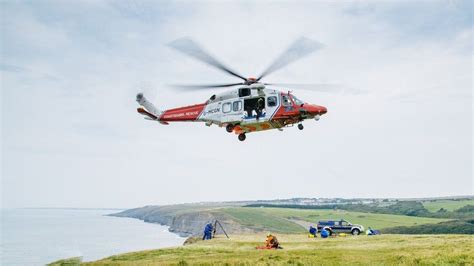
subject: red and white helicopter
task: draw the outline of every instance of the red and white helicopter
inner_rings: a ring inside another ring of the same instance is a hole
[[[237,134],[240,141],[245,141],[247,133],[273,129],[283,130],[282,128],[298,124],[298,129],[303,130],[302,120],[311,119],[319,120],[321,116],[327,112],[326,107],[302,102],[290,92],[284,92],[269,88],[266,86],[284,87],[290,84],[260,83],[262,78],[296,60],[322,47],[320,43],[305,38],[301,38],[295,42],[279,57],[257,78],[246,78],[225,66],[203,50],[196,43],[189,39],[178,39],[169,45],[179,51],[227,73],[243,80],[243,82],[228,84],[196,85],[174,85],[174,87],[188,90],[195,89],[223,88],[237,86],[241,86],[229,91],[213,95],[203,103],[161,111],[148,101],[141,92],[135,97],[140,106],[137,111],[148,119],[167,125],[171,122],[204,122],[208,127],[213,124],[226,128],[227,132]]]

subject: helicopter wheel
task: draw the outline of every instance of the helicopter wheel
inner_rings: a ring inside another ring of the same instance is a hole
[[[230,124],[229,123],[226,127],[226,131],[229,133],[233,132],[234,128],[234,125]]]
[[[241,141],[243,141],[247,138],[246,137],[245,133],[242,133],[238,135],[238,139]]]
[[[298,124],[298,128],[299,130],[303,130],[304,128],[303,124]]]

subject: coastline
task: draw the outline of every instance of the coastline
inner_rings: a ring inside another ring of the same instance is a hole
[[[128,210],[125,210],[117,213],[106,214],[106,216],[109,216],[119,218],[127,218],[139,220],[150,224],[156,224],[158,225],[167,227],[167,231],[176,235],[183,238],[187,238],[193,235],[194,234],[184,231],[177,230],[172,228],[172,223],[168,222],[164,222],[169,220],[161,220],[159,215],[155,215],[153,220],[145,219],[141,217],[139,217],[123,214]]]
[[[165,225],[143,223],[134,219],[120,219],[107,215],[116,210],[66,209],[11,209],[2,211],[2,226],[4,230],[2,237],[2,263],[6,265],[43,265],[62,258],[82,257],[84,261],[91,261],[112,255],[150,249],[155,249],[182,246],[186,238],[169,231],[169,227]]]
[[[213,203],[208,204],[189,204],[158,206],[147,206],[131,209],[116,213],[109,214],[110,216],[119,217],[125,217],[138,219],[148,223],[160,224],[169,227],[169,231],[182,237],[201,236],[205,225],[210,222],[217,220],[223,225],[227,233],[237,234],[254,233],[260,231],[244,224],[221,210],[230,207],[241,206],[241,204],[229,203],[223,203],[219,204]]]

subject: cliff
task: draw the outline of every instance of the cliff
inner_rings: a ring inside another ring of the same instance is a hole
[[[188,204],[165,206],[148,206],[132,209],[109,215],[119,217],[126,217],[139,219],[151,223],[157,223],[163,225],[169,226],[169,231],[176,233],[182,236],[197,236],[202,235],[205,224],[216,219],[220,221],[227,233],[233,234],[252,233],[258,230],[245,227],[232,217],[223,212],[219,211],[219,208],[240,206],[240,204],[232,203],[234,204],[208,204],[204,205],[198,204]],[[218,233],[222,233],[219,227],[218,229]]]

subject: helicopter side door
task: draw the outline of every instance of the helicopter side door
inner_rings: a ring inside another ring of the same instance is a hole
[[[289,93],[280,93],[279,97],[280,101],[281,101],[275,114],[272,118],[272,122],[273,120],[280,128],[289,124],[296,123],[298,119],[299,110]]]
[[[294,100],[291,94],[287,93],[289,94],[282,93],[281,96],[281,115],[284,117],[290,118],[290,120],[293,120],[299,113],[299,109]]]
[[[267,94],[266,101],[266,111],[267,117],[265,117],[269,120],[271,119],[278,109],[280,105],[280,101],[278,95],[279,94]]]

